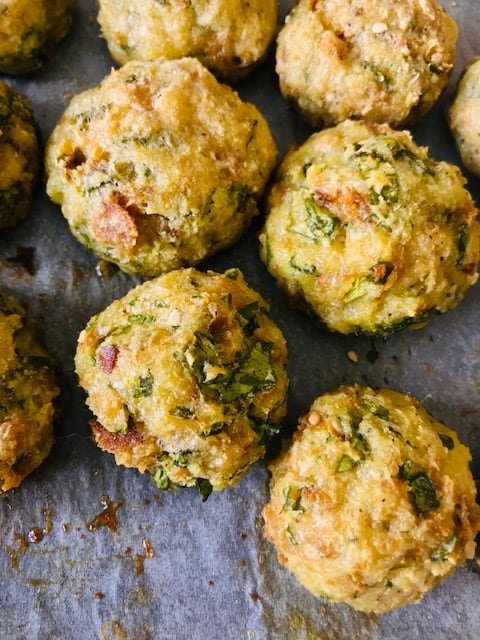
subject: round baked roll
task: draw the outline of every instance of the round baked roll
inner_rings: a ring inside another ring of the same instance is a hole
[[[234,80],[245,75],[263,59],[276,31],[277,0],[211,0],[207,2],[203,0],[171,0],[167,3],[154,0],[99,0],[98,20],[112,56],[120,65],[132,60],[174,59],[189,56],[197,58],[214,73],[225,79]]]
[[[470,61],[466,66],[457,86],[455,98],[448,112],[449,125],[455,139],[463,164],[475,175],[480,176],[480,55]]]
[[[197,485],[205,498],[212,489],[219,490],[236,483],[265,451],[265,444],[271,435],[278,431],[278,423],[284,415],[288,382],[286,370],[286,344],[281,332],[268,316],[268,304],[248,286],[239,271],[234,268],[222,275],[213,272],[201,273],[191,268],[174,271],[141,285],[94,317],[80,335],[75,362],[80,384],[88,394],[87,403],[97,418],[92,423],[93,438],[101,448],[114,454],[117,463],[152,475],[153,482],[161,489]]]
[[[394,131],[389,126],[355,121],[346,121],[336,127],[314,134],[301,146],[288,152],[280,167],[268,200],[266,225],[260,236],[262,259],[294,305],[304,308],[320,319],[330,330],[345,333],[385,333],[423,325],[432,315],[446,312],[458,303],[467,289],[478,280],[477,267],[480,255],[480,228],[476,219],[477,211],[470,195],[464,187],[465,181],[457,167],[431,159],[425,148],[418,147],[407,131]]]
[[[436,420],[413,397],[386,389],[378,390],[356,385],[345,387],[317,398],[306,415],[301,418],[291,446],[271,466],[270,500],[264,509],[265,535],[275,545],[279,561],[314,595],[350,605],[357,609],[379,614],[417,601],[438,582],[450,574],[467,559],[474,556],[476,535],[480,528],[480,508],[476,502],[476,487],[469,468],[470,452],[458,439],[454,432]]]
[[[19,74],[32,72],[40,68],[48,57],[52,55],[56,46],[67,34],[71,25],[74,0],[4,0],[1,5],[0,18],[0,73]]]
[[[53,401],[59,393],[51,363],[44,350],[39,344],[29,325],[25,323],[25,310],[13,297],[0,294],[0,494],[14,488],[46,458],[54,442],[53,420],[55,413]]]
[[[59,203],[75,237],[100,257],[116,264],[128,273],[146,276],[154,276],[179,267],[193,265],[236,241],[257,213],[257,200],[263,191],[276,159],[276,147],[266,121],[254,106],[244,102],[228,87],[219,83],[197,60],[189,58],[175,61],[131,62],[107,76],[100,85],[74,98],[51,135],[46,151],[47,191],[53,201]]]
[[[33,197],[33,191],[37,180],[39,164],[38,157],[38,142],[33,113],[28,103],[5,83],[0,80],[0,228],[12,227],[29,214]]]
[[[396,127],[420,118],[431,108],[448,82],[449,73],[454,66],[457,31],[456,23],[435,0],[300,0],[287,18],[278,38],[276,70],[279,76],[282,94],[296,104],[305,118],[314,126],[331,126],[349,118],[388,123]]]

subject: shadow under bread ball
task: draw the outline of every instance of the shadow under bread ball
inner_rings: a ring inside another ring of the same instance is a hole
[[[245,75],[263,59],[276,31],[277,0],[208,0],[199,0],[159,2],[155,0],[100,0],[98,20],[112,56],[120,65],[132,60],[174,59],[189,56],[196,57],[213,72],[223,78],[233,80]]]
[[[91,319],[79,338],[75,364],[80,383],[88,394],[87,403],[97,419],[91,423],[93,436],[100,448],[115,454],[116,463],[152,474],[153,482],[161,489],[197,485],[205,496],[212,489],[220,490],[237,482],[255,461],[264,455],[266,442],[279,429],[277,425],[285,414],[288,382],[286,368],[287,353],[284,336],[268,316],[268,304],[248,286],[239,270],[232,269],[223,274],[183,269],[171,272],[138,287]]]
[[[244,102],[228,86],[220,84],[196,59],[186,58],[177,61],[131,62],[106,77],[100,85],[74,98],[51,135],[46,151],[47,191],[53,201],[59,203],[75,237],[100,257],[116,264],[128,273],[151,277],[179,267],[193,265],[236,241],[258,212],[257,199],[261,196],[276,159],[276,147],[266,121],[254,106]]]
[[[0,73],[19,74],[32,72],[40,68],[48,57],[52,55],[56,46],[67,34],[71,25],[74,0],[3,0],[1,4],[0,17]]]
[[[262,259],[294,305],[305,309],[320,319],[330,330],[345,333],[387,333],[409,327],[422,326],[432,315],[446,312],[459,302],[468,288],[478,280],[477,265],[480,255],[480,227],[476,219],[477,212],[459,169],[453,165],[431,159],[425,148],[418,147],[407,131],[394,131],[389,126],[347,120],[336,127],[314,134],[301,146],[288,152],[280,166],[268,199],[266,224],[260,236]]]
[[[480,177],[480,55],[470,61],[465,68],[457,86],[455,98],[448,112],[448,121],[463,163],[471,172]]]
[[[436,420],[413,397],[386,389],[376,390],[354,384],[320,396],[300,420],[291,445],[271,465],[270,501],[264,509],[265,535],[275,545],[279,561],[308,589],[316,596],[348,604],[359,610],[380,614],[418,601],[430,589],[475,554],[475,537],[480,529],[480,508],[476,502],[476,486],[469,469],[470,453],[454,432]]]
[[[300,0],[288,17],[278,37],[276,67],[283,95],[295,103],[305,118],[314,126],[330,126],[349,118],[388,123],[396,127],[420,118],[432,107],[447,84],[450,70],[454,67],[457,30],[455,22],[435,0]]]
[[[0,295],[0,494],[14,488],[46,458],[54,442],[53,420],[55,412],[53,401],[59,393],[50,361],[42,347],[38,343],[29,325],[25,323],[25,310],[13,297]]]
[[[14,226],[30,213],[33,196],[33,192],[37,179],[39,166],[37,133],[33,113],[27,101],[8,86],[0,80],[0,229]]]

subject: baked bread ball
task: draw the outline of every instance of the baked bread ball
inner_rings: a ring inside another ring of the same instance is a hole
[[[46,458],[54,442],[54,432],[52,424],[55,412],[53,400],[59,393],[49,358],[36,339],[29,326],[25,324],[25,311],[15,298],[0,294],[0,494],[14,488]]]
[[[245,75],[263,59],[276,31],[277,0],[211,0],[207,2],[203,0],[172,0],[168,2],[159,2],[155,0],[99,0],[98,20],[112,57],[121,65],[131,60],[175,59],[190,56],[197,58],[214,73],[225,79],[235,80]]]
[[[480,255],[480,227],[475,218],[477,213],[471,197],[464,187],[465,180],[456,166],[432,160],[425,149],[417,146],[407,131],[393,131],[389,126],[355,121],[346,121],[336,127],[314,134],[300,147],[290,151],[282,162],[268,200],[268,213],[264,230],[260,236],[262,257],[269,270],[294,304],[316,315],[330,330],[345,333],[380,334],[423,325],[432,314],[444,313],[456,305],[466,290],[477,281],[477,265]]]
[[[288,382],[286,370],[286,344],[281,332],[268,316],[268,304],[246,284],[241,273],[234,268],[222,275],[213,272],[201,273],[193,269],[182,269],[171,272],[138,287],[91,319],[79,338],[75,363],[80,383],[88,395],[87,403],[97,419],[92,424],[93,438],[101,448],[114,454],[117,463],[152,474],[153,481],[161,489],[197,485],[205,498],[212,489],[220,490],[237,482],[255,461],[264,455],[267,438],[278,431],[277,424],[284,415]]]
[[[74,0],[3,0],[1,4],[0,19],[0,73],[19,74],[32,72],[40,68],[47,58],[51,56],[56,46],[67,34],[71,25]]]
[[[349,604],[356,609],[380,614],[417,601],[438,582],[450,574],[468,558],[474,558],[475,536],[480,528],[480,509],[476,502],[476,487],[468,466],[471,456],[468,448],[461,444],[454,432],[435,420],[413,397],[387,389],[377,390],[356,385],[345,387],[317,398],[306,415],[301,418],[291,447],[269,466],[272,473],[270,502],[264,508],[265,535],[276,547],[279,561],[314,595]]]
[[[278,38],[276,66],[283,95],[295,103],[307,121],[315,127],[330,126],[349,118],[388,123],[396,127],[420,118],[431,108],[448,82],[449,73],[454,66],[457,29],[455,22],[435,0],[300,0],[287,18]]]
[[[107,76],[100,85],[74,98],[51,135],[46,151],[47,191],[53,201],[60,205],[73,233],[79,241],[102,258],[116,264],[127,273],[146,276],[155,276],[179,267],[193,265],[235,242],[258,212],[257,203],[276,160],[276,147],[266,121],[253,105],[243,102],[228,86],[220,84],[196,59],[189,58],[175,61],[131,62]]]
[[[448,112],[449,125],[454,137],[463,163],[471,172],[480,177],[480,55],[470,61],[465,68],[457,86],[456,96]]]
[[[0,80],[0,228],[12,227],[29,214],[38,172],[38,143],[36,129],[32,111],[26,100]]]

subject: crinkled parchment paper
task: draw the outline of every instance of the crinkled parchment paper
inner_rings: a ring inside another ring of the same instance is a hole
[[[77,335],[91,316],[139,282],[119,272],[107,278],[96,274],[97,259],[74,240],[58,208],[48,201],[42,181],[36,195],[33,216],[14,231],[0,232],[0,287],[20,297],[36,320],[60,375],[63,413],[57,425],[57,444],[48,460],[19,487],[0,502],[0,639],[5,640],[123,640],[291,640],[456,640],[480,639],[480,575],[473,561],[425,597],[422,603],[378,618],[315,599],[278,565],[273,548],[262,537],[261,509],[267,498],[268,473],[261,462],[234,488],[214,494],[204,504],[194,489],[161,494],[144,475],[115,466],[112,456],[100,452],[88,438],[88,413],[72,367]],[[201,267],[221,270],[238,265],[250,283],[272,302],[272,315],[283,329],[289,343],[291,387],[286,428],[291,428],[315,396],[340,384],[354,381],[390,387],[415,394],[436,416],[454,428],[472,449],[474,475],[480,478],[480,284],[473,288],[455,311],[433,320],[425,329],[378,339],[327,334],[298,312],[291,310],[258,258],[258,221],[240,243]],[[113,65],[95,22],[95,0],[77,0],[73,30],[44,69],[29,77],[7,80],[32,101],[44,143],[71,96],[96,84]],[[480,0],[445,0],[441,2],[458,22],[460,30],[457,67],[448,90],[433,112],[413,130],[417,142],[428,145],[436,158],[460,163],[443,115],[464,62],[480,51]],[[243,98],[254,101],[268,119],[281,150],[304,141],[311,131],[280,97],[271,55],[264,65],[236,87]],[[102,510],[102,495],[116,506],[117,531],[93,520]],[[33,275],[16,259],[23,247],[33,251]],[[480,182],[470,176],[469,187],[479,203]],[[352,349],[359,357],[354,363],[346,355]],[[283,1],[282,18],[293,2]]]

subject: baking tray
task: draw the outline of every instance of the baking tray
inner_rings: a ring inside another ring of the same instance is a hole
[[[473,560],[426,596],[422,603],[378,618],[314,598],[278,565],[273,548],[262,538],[261,510],[268,496],[268,474],[263,462],[258,463],[235,488],[213,493],[205,504],[194,489],[161,494],[144,475],[115,466],[112,455],[101,453],[88,438],[88,413],[72,367],[77,337],[89,318],[140,281],[119,272],[104,278],[96,272],[97,259],[74,240],[58,208],[49,202],[42,182],[37,191],[32,216],[15,230],[0,232],[0,286],[26,303],[57,366],[62,392],[62,415],[57,424],[57,444],[46,462],[0,503],[0,639],[5,640],[87,640],[95,638],[102,640],[268,640],[374,640],[477,640],[480,636],[480,576]],[[291,309],[258,258],[258,221],[236,246],[201,265],[202,269],[242,268],[249,283],[272,302],[272,315],[284,331],[289,344],[291,382],[286,429],[291,428],[316,396],[343,383],[359,382],[413,393],[439,418],[455,429],[472,450],[474,475],[480,478],[480,285],[470,290],[456,311],[432,320],[426,328],[381,339],[328,334],[303,315]],[[96,5],[93,0],[77,1],[73,30],[47,65],[32,76],[7,81],[31,100],[44,143],[72,95],[96,84],[113,66],[95,20]],[[435,158],[460,163],[443,115],[464,62],[479,52],[480,0],[442,1],[459,26],[458,60],[449,88],[433,111],[413,131],[416,141],[429,146]],[[236,86],[242,97],[255,103],[268,119],[282,153],[291,145],[303,142],[311,131],[280,97],[272,54],[262,67]],[[480,181],[469,175],[469,188],[479,203]],[[281,19],[294,2],[282,1]],[[358,362],[348,360],[349,350],[357,352]],[[111,504],[100,519],[104,501]]]

